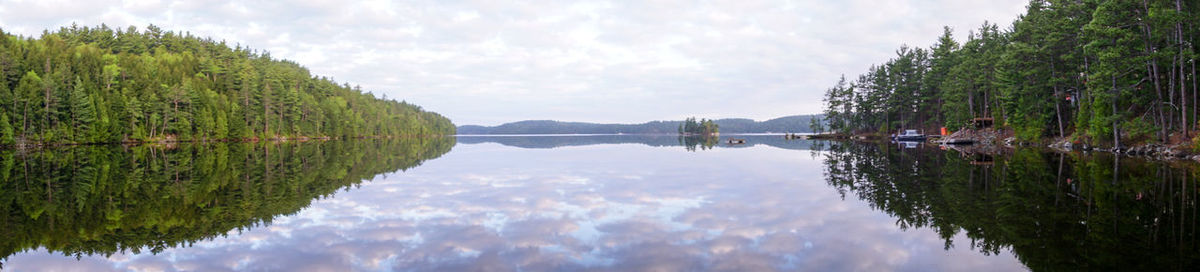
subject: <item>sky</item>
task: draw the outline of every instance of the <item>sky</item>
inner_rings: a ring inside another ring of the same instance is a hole
[[[895,55],[901,45],[929,47],[948,25],[960,41],[987,20],[1005,28],[1024,10],[1027,0],[889,0],[592,1],[241,1],[227,0],[160,1],[156,0],[118,1],[0,0],[0,30],[14,34],[37,37],[43,30],[72,25],[93,26],[104,24],[115,28],[155,26],[267,51],[274,57],[296,61],[318,75],[359,86],[379,96],[410,102],[447,116],[456,124],[496,125],[507,122],[536,119],[612,123],[638,123],[654,120],[679,120],[687,117],[767,119],[791,115],[819,113],[823,91],[836,83],[841,74],[852,78]]]

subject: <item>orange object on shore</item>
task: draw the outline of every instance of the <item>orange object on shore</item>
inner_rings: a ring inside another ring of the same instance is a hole
[[[943,136],[947,136],[948,134],[947,128],[945,127],[941,127],[941,135]]]

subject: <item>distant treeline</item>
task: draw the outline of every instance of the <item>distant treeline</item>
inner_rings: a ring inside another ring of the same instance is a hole
[[[964,44],[958,44],[947,27],[935,45],[927,49],[902,46],[896,53],[896,57],[872,68],[857,78],[843,79],[826,92],[826,113],[830,130],[846,132],[892,131],[899,128],[961,128],[971,118],[992,117],[996,124],[1013,129],[1018,138],[1036,140],[1043,137],[1072,136],[1076,139],[1120,146],[1122,141],[1166,141],[1170,135],[1193,132],[1199,113],[1196,71],[1197,35],[1200,30],[1200,2],[1179,0],[1035,0],[1029,2],[1026,12],[1003,30],[995,24],[985,23],[967,36]]]
[[[46,31],[38,38],[14,36],[0,31],[0,145],[52,143],[97,143],[172,140],[204,140],[305,137],[348,137],[453,134],[455,127],[447,118],[408,103],[374,96],[348,84],[340,84],[328,78],[311,75],[307,69],[294,62],[272,58],[270,54],[240,46],[230,47],[225,42],[162,30],[152,25],[143,31],[130,27],[124,31],[102,25],[94,28],[73,26],[53,32]]]
[[[679,134],[679,129],[683,121],[656,121],[639,124],[603,124],[576,122],[566,122],[546,120],[530,120],[503,124],[498,126],[488,126],[467,125],[458,127],[458,134],[616,134],[620,133],[629,134]],[[758,122],[750,119],[722,119],[712,120],[719,128],[721,133],[751,133],[782,132],[801,133],[813,131],[809,128],[811,120],[816,117],[820,120],[819,115],[795,115]]]
[[[747,135],[738,137],[746,139],[746,144],[722,144],[717,137],[684,137],[672,135],[571,135],[569,136],[461,136],[456,139],[458,144],[498,143],[502,145],[530,149],[549,149],[562,147],[621,144],[640,144],[653,147],[683,147],[688,150],[706,150],[714,147],[727,148],[745,148],[763,145],[777,148],[795,150],[809,150],[824,143],[820,141],[796,140],[790,140],[778,135]]]

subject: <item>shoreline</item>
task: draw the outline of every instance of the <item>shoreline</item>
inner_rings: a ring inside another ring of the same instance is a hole
[[[1190,150],[1193,144],[1189,141],[1173,144],[1151,143],[1142,143],[1124,147],[1116,147],[1075,143],[1064,137],[1056,137],[1034,142],[1021,141],[1016,139],[1011,130],[983,129],[964,129],[951,135],[943,136],[939,139],[928,139],[925,143],[947,146],[959,151],[971,153],[994,153],[1003,149],[1013,149],[1021,147],[1044,148],[1053,152],[1062,153],[1083,152],[1081,153],[1102,152],[1122,156],[1162,161],[1181,161],[1186,160],[1200,163],[1200,152]],[[887,137],[876,133],[853,134],[836,134],[817,134],[809,135],[806,139],[821,140],[875,142],[888,141]],[[949,144],[956,140],[970,140],[971,144]]]
[[[251,143],[264,142],[283,142],[294,141],[298,142],[317,141],[345,140],[356,139],[382,139],[405,138],[420,138],[435,137],[456,136],[454,135],[396,135],[394,136],[366,136],[344,137],[282,137],[262,138],[254,137],[250,138],[228,139],[205,139],[183,140],[176,140],[172,138],[153,141],[129,141],[109,142],[87,143],[28,143],[8,145],[0,145],[0,151],[5,150],[27,150],[62,147],[89,146],[120,145],[125,146],[152,145],[173,145],[183,143],[199,144],[218,143],[242,143],[247,142]]]

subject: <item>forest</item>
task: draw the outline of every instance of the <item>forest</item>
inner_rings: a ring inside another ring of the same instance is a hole
[[[1194,1],[1170,0],[1034,0],[1029,2],[1026,12],[1005,28],[985,22],[960,44],[948,26],[930,48],[901,46],[892,59],[874,66],[856,78],[843,77],[824,94],[827,130],[845,133],[888,133],[902,128],[934,130],[940,126],[957,131],[974,118],[993,118],[995,124],[1012,131],[1020,141],[1037,141],[1061,137],[1075,141],[1119,147],[1129,143],[1189,141],[1196,133],[1197,118],[1200,110],[1197,106],[1196,35],[1200,28],[1200,4]]]
[[[45,31],[37,38],[17,36],[0,30],[0,145],[78,144],[132,142],[247,140],[318,137],[344,138],[414,135],[454,135],[455,126],[447,118],[403,101],[375,96],[347,83],[339,83],[327,77],[313,75],[297,62],[273,58],[269,53],[185,33],[166,31],[150,24],[144,31],[131,26],[123,30],[106,27],[82,27],[73,25],[54,32]]]

